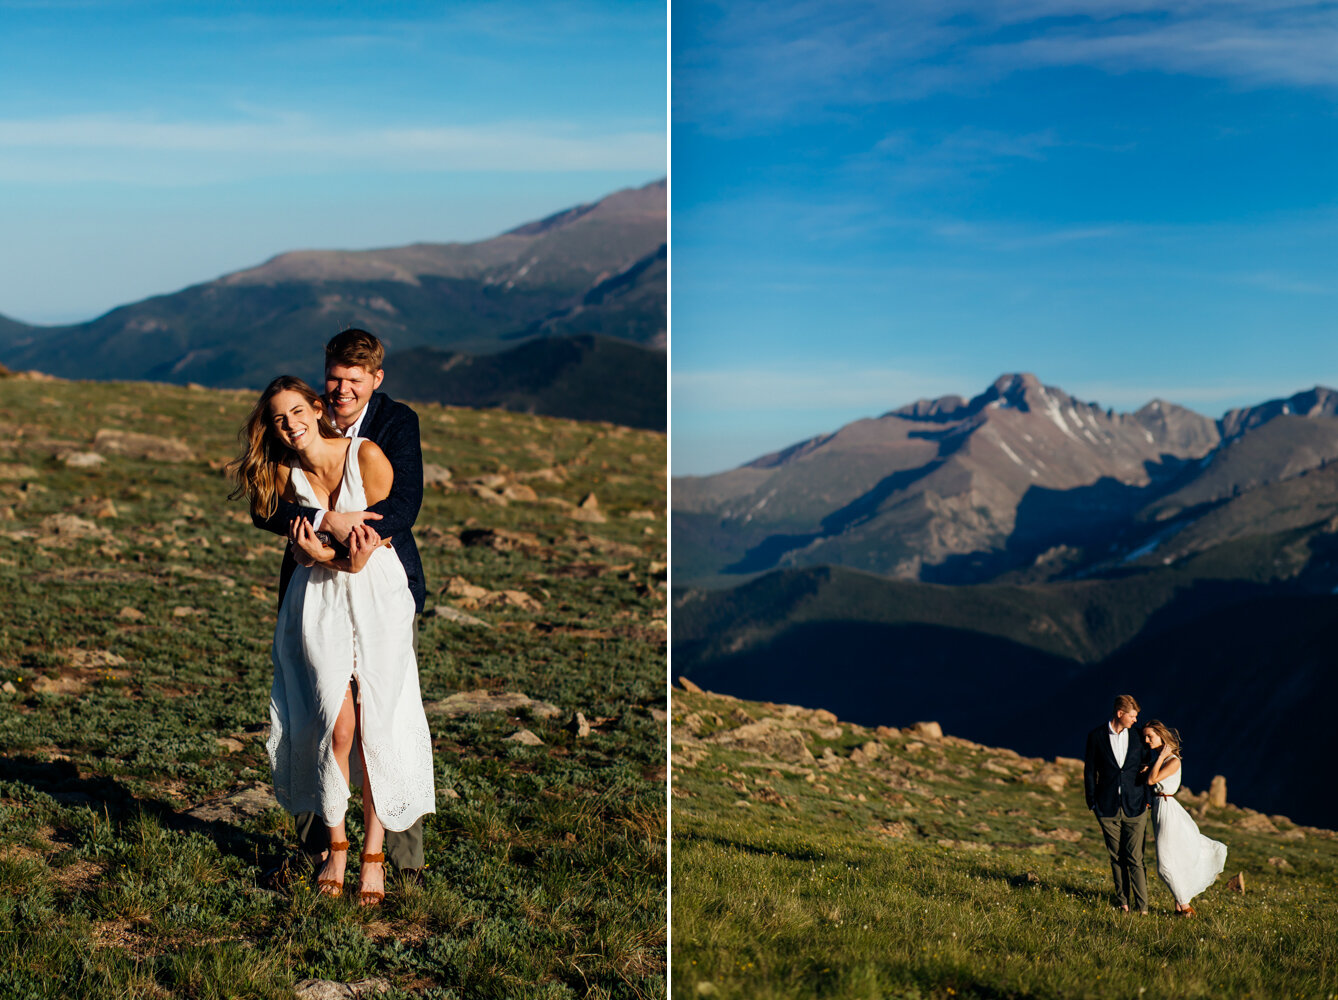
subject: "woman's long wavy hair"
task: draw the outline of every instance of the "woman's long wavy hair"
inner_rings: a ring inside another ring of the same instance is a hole
[[[1180,735],[1177,730],[1170,728],[1159,720],[1154,719],[1145,724],[1144,729],[1156,732],[1160,737],[1164,744],[1170,747],[1173,754],[1180,757],[1182,745]]]
[[[340,436],[330,420],[320,396],[303,380],[294,376],[284,375],[276,378],[265,388],[238,434],[241,445],[240,454],[227,467],[236,484],[228,499],[247,498],[253,515],[269,518],[278,507],[278,467],[292,455],[292,451],[278,439],[270,412],[270,402],[275,395],[284,391],[297,391],[319,415],[317,423],[322,437],[331,438]]]

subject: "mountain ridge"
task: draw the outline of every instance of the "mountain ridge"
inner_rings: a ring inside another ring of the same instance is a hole
[[[85,323],[43,327],[0,318],[0,361],[14,369],[36,369],[66,378],[153,380],[221,387],[263,385],[277,371],[317,378],[322,346],[338,329],[359,325],[379,334],[391,353],[421,346],[474,354],[496,353],[535,337],[598,334],[661,349],[665,340],[667,269],[659,265],[666,241],[666,183],[662,180],[634,189],[627,189],[476,243],[419,243],[404,247],[361,251],[293,251],[213,280],[115,308]]]
[[[1127,414],[1080,400],[1026,372],[1003,375],[970,401],[954,395],[918,401],[790,446],[711,477],[676,477],[674,506],[683,580],[719,578],[789,566],[837,564],[903,578],[950,583],[982,582],[1029,565],[1057,546],[1090,550],[1139,541],[1147,532],[1144,525],[1319,466],[1338,456],[1338,393],[1323,386],[1228,413],[1216,420],[1161,399]],[[1272,437],[1269,449],[1256,444]]]

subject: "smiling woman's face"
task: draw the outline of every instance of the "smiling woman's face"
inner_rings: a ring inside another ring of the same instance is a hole
[[[305,398],[302,394],[294,390],[282,390],[271,398],[269,405],[270,427],[279,441],[286,446],[297,451],[303,451],[313,439],[319,436],[319,413]]]

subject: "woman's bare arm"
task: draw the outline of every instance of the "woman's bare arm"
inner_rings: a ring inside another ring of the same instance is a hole
[[[389,460],[380,447],[370,440],[364,440],[360,447],[358,460],[362,475],[367,505],[369,507],[387,498],[390,494],[394,479],[394,470]]]
[[[1154,785],[1164,780],[1178,771],[1182,765],[1178,757],[1165,753],[1159,756],[1148,775],[1148,784]]]

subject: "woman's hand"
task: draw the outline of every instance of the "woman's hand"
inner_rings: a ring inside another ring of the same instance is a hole
[[[359,572],[367,563],[374,551],[383,544],[390,545],[389,539],[383,540],[376,531],[366,524],[354,525],[349,534],[348,539],[350,566],[352,572]]]
[[[295,560],[307,567],[319,562],[324,562],[334,557],[335,553],[333,548],[325,544],[319,539],[315,530],[305,517],[296,517],[290,526],[289,537]]]

